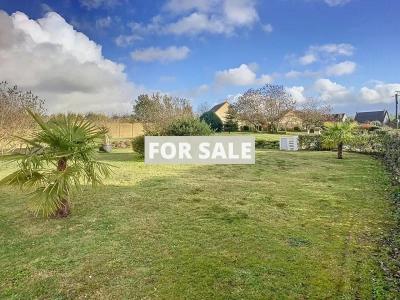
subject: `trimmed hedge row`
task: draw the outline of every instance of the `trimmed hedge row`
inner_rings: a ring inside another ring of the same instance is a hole
[[[388,132],[382,139],[382,148],[383,152],[381,152],[385,164],[393,176],[393,179],[398,183],[400,183],[400,132]]]
[[[322,136],[317,134],[310,134],[306,135],[299,135],[299,146],[300,150],[319,151],[326,150],[330,150],[325,147],[323,147],[322,142]]]
[[[256,149],[279,149],[279,141],[269,141],[261,139],[256,139],[255,144]]]

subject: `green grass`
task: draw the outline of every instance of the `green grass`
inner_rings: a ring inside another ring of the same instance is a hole
[[[380,258],[379,240],[393,224],[388,197],[388,179],[379,162],[365,155],[346,154],[344,161],[336,160],[333,152],[298,152],[258,151],[256,166],[147,166],[128,151],[100,155],[101,159],[116,165],[115,174],[103,187],[93,190],[88,187],[74,197],[73,215],[63,220],[34,218],[26,209],[26,195],[9,187],[0,187],[0,298],[9,299],[282,299],[346,299],[395,298],[385,290],[384,279],[377,262]],[[12,170],[12,166],[1,166],[0,178]]]

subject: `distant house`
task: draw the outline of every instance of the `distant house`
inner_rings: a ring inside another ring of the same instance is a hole
[[[344,113],[338,113],[336,114],[332,114],[328,115],[328,121],[333,122],[345,122],[347,119],[347,115]]]
[[[382,125],[387,125],[390,121],[389,115],[387,111],[385,110],[383,111],[379,111],[361,112],[357,112],[355,117],[355,121],[362,124],[363,123],[370,123],[375,121],[379,121]]]
[[[213,107],[212,107],[210,111],[214,112],[220,119],[224,124],[226,122],[226,118],[228,110],[230,106],[229,102],[228,101],[224,101],[223,103],[218,104]]]
[[[298,129],[302,129],[303,127],[303,120],[301,117],[301,116],[300,112],[293,110],[292,110],[288,112],[280,119],[279,123],[279,127],[284,129],[287,130],[292,130],[298,128]]]

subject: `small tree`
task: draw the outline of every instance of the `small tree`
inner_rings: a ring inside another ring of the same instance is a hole
[[[207,123],[201,121],[197,118],[193,117],[186,117],[180,118],[175,120],[171,123],[165,129],[162,133],[162,135],[167,136],[203,136],[201,135],[207,136],[212,134],[213,132]]]
[[[223,127],[223,124],[220,118],[212,111],[208,111],[208,112],[203,113],[200,118],[200,119],[209,125],[211,129],[217,132],[218,132],[222,131]]]
[[[229,132],[229,133],[233,132],[238,131],[238,127],[237,114],[235,108],[232,106],[231,105],[228,109],[226,116],[226,120],[224,126],[224,130]]]
[[[336,122],[334,123],[326,123],[325,125],[326,129],[323,133],[322,138],[323,145],[327,147],[337,147],[337,158],[342,160],[343,156],[343,149],[344,145],[353,141],[355,136],[354,132],[357,126],[355,122],[348,122],[340,123]]]
[[[17,156],[18,170],[1,180],[0,184],[15,185],[25,189],[33,190],[31,200],[32,207],[36,215],[63,217],[70,215],[70,199],[72,191],[80,188],[81,181],[94,185],[100,184],[103,178],[110,174],[110,165],[96,161],[96,149],[98,144],[105,135],[106,131],[95,126],[88,121],[78,116],[69,115],[45,122],[38,114],[28,111],[40,128],[39,132],[35,132],[32,139],[23,139],[28,146],[26,154]]]
[[[23,91],[16,86],[11,86],[6,82],[0,82],[0,150],[3,155],[5,150],[11,150],[17,146],[17,139],[15,139],[15,135],[24,135],[28,132],[31,132],[35,125],[34,122],[24,108],[28,108],[38,113],[43,114],[44,112],[44,101],[30,91]]]
[[[307,130],[314,127],[322,127],[325,122],[328,121],[329,114],[331,114],[332,109],[330,105],[325,104],[317,100],[310,98],[300,106],[300,115],[302,119],[303,123]]]
[[[156,93],[158,94],[149,95],[145,94],[138,97],[133,107],[133,117],[135,121],[138,121],[143,123],[146,132],[159,133],[173,121],[173,120],[184,117],[192,117],[193,115],[192,107],[189,101],[182,98],[172,97],[168,95],[163,95]]]
[[[276,133],[280,119],[289,111],[294,109],[296,103],[292,96],[283,86],[277,85],[270,85],[268,84],[258,89],[251,89],[247,91],[240,97],[235,105],[236,110],[240,119],[252,125],[256,128],[268,126],[269,130]]]

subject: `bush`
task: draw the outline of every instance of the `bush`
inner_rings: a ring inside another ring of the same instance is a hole
[[[241,127],[241,130],[246,132],[250,131],[250,127],[247,125],[245,125]]]
[[[218,132],[222,131],[223,127],[223,124],[221,120],[214,112],[210,111],[208,111],[201,115],[200,120],[203,121],[208,124],[211,129]]]
[[[143,135],[135,137],[132,141],[132,147],[133,151],[141,155],[142,156],[144,156],[145,152],[145,140],[144,135]]]
[[[293,129],[294,132],[301,132],[302,131],[300,127],[299,126],[295,126]]]
[[[320,135],[311,134],[307,135],[299,135],[299,147],[301,150],[305,150],[318,151],[327,150],[329,150],[322,146],[322,136]]]
[[[161,135],[168,136],[203,136],[211,135],[213,132],[208,124],[196,118],[192,117],[183,118],[177,119],[171,122],[165,129]]]
[[[385,149],[384,143],[387,138],[387,132],[381,130],[377,130],[377,131],[365,133],[361,133],[356,135],[351,144],[346,147],[348,151],[363,153],[370,154],[379,154],[384,153]]]
[[[255,143],[255,147],[258,149],[279,149],[279,141],[269,141],[262,139],[256,139]]]
[[[394,179],[397,183],[400,183],[400,134],[398,133],[387,132],[382,139],[383,151],[383,159],[385,164],[389,170],[392,174]]]

